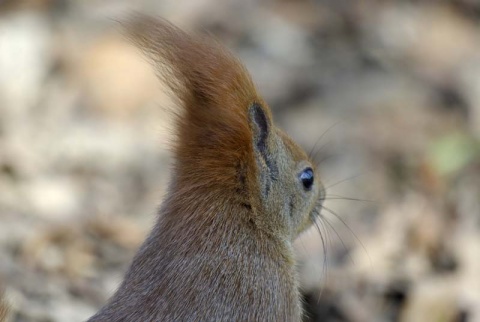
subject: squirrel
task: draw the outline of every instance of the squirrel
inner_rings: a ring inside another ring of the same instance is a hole
[[[159,76],[178,99],[181,106],[175,117],[175,138],[173,146],[173,169],[167,193],[159,211],[157,222],[135,256],[121,284],[110,300],[88,321],[302,321],[302,308],[292,243],[299,234],[311,226],[319,214],[325,195],[314,163],[294,141],[274,125],[269,107],[259,95],[245,67],[227,50],[215,41],[193,36],[166,21],[148,16],[138,15],[124,23],[128,36],[157,67]]]

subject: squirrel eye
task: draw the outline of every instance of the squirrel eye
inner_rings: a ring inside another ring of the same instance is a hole
[[[300,179],[302,182],[304,189],[308,191],[309,190],[310,190],[314,182],[314,175],[313,171],[310,167],[305,169],[304,169],[300,175]]]

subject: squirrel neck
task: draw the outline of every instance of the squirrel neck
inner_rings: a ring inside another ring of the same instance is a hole
[[[169,195],[164,203],[157,223],[135,257],[121,286],[108,305],[101,310],[91,321],[121,320],[123,318],[142,321],[155,321],[161,318],[166,321],[187,320],[193,317],[197,320],[242,320],[301,321],[301,313],[297,282],[291,245],[286,242],[279,241],[258,230],[248,218],[250,210],[240,207],[232,206],[232,201],[218,199],[202,191],[202,198],[195,198],[174,193]]]

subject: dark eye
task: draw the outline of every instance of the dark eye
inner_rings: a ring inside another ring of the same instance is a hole
[[[308,191],[309,190],[310,190],[314,182],[314,174],[312,169],[311,168],[307,168],[303,170],[300,175],[300,179],[302,182],[304,189]]]

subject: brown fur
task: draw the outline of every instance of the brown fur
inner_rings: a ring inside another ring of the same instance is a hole
[[[10,310],[10,308],[5,298],[5,294],[3,290],[0,289],[0,322],[4,322],[8,321]]]
[[[183,108],[176,120],[176,142],[174,146],[174,167],[168,194],[162,205],[157,223],[135,257],[121,286],[106,306],[89,321],[301,321],[301,309],[291,243],[299,233],[310,226],[317,212],[323,189],[317,180],[311,191],[304,191],[298,178],[298,173],[307,166],[313,167],[303,151],[282,132],[274,127],[269,108],[258,95],[247,71],[232,55],[215,42],[194,38],[168,23],[143,16],[137,16],[127,24],[130,38],[142,48],[158,67],[159,75],[177,96]]]

